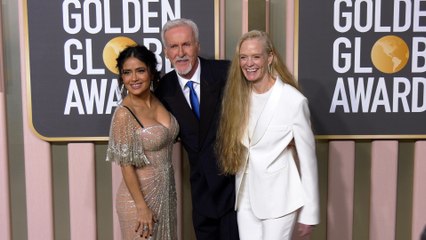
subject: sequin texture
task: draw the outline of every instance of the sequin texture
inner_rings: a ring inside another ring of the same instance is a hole
[[[171,114],[171,122],[169,128],[160,124],[141,128],[129,113],[123,107],[119,106],[114,114],[111,126],[110,139],[107,154],[107,160],[116,162],[119,164],[130,164],[137,166],[136,170],[140,183],[142,191],[149,208],[153,211],[158,220],[154,227],[152,240],[173,240],[177,239],[177,217],[176,208],[177,204],[174,173],[172,165],[172,155],[173,143],[178,133],[178,125],[176,120]],[[137,221],[137,212],[135,204],[123,180],[116,194],[116,209],[120,224],[123,239],[146,239],[140,237],[140,232],[135,232]]]

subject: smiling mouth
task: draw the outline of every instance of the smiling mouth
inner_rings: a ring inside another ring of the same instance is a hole
[[[129,85],[133,88],[140,88],[142,85],[142,83],[133,83],[135,84],[131,84]]]

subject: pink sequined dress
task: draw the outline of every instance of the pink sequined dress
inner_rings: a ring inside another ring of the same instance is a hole
[[[172,240],[177,239],[177,230],[176,195],[174,173],[172,165],[172,150],[174,141],[178,133],[179,127],[177,122],[172,114],[169,128],[160,124],[141,127],[134,118],[129,111],[120,105],[116,110],[113,117],[111,127],[109,144],[107,152],[107,161],[113,161],[119,164],[133,164],[136,168],[136,172],[139,178],[142,192],[149,207],[155,214],[158,220],[154,227],[153,236],[149,239],[156,240]],[[132,198],[123,180],[116,194],[116,208],[120,224],[123,240],[136,239],[143,239],[140,232],[135,232],[135,227],[137,223],[137,211]]]

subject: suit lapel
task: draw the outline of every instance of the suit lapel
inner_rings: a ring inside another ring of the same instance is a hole
[[[180,129],[185,132],[185,135],[195,137],[199,135],[199,122],[196,117],[185,98],[178,81],[176,73],[170,80],[167,88],[169,92],[162,98],[169,104],[169,109],[172,113],[179,121]],[[187,146],[191,148],[194,151],[198,151],[199,138],[195,139],[190,139],[191,144]]]
[[[274,115],[277,109],[279,102],[280,99],[282,95],[282,90],[284,86],[283,82],[278,78],[276,79],[275,85],[272,89],[272,91],[270,96],[267,102],[258,119],[254,129],[250,144],[252,146],[256,144],[262,138]]]
[[[175,107],[170,109],[178,109],[182,110],[181,112],[186,116],[188,116],[192,114],[192,110],[187,102],[179,84],[176,74],[174,74],[172,79],[170,79],[169,84],[170,87],[168,87],[169,91],[164,97],[164,99],[168,102],[170,106],[174,106]]]
[[[211,68],[207,66],[207,63],[202,59],[200,59],[201,69],[200,79],[201,87],[201,91],[200,114],[201,114],[200,121],[200,144],[202,144],[208,134],[210,128],[213,123],[214,119],[214,115],[217,114],[216,109],[219,111],[220,107],[217,106],[221,104],[219,97],[220,97],[220,86],[217,81],[213,78],[214,74],[211,73]]]

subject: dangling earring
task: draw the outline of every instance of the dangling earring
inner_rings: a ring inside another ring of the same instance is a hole
[[[154,82],[153,78],[150,82],[150,90],[153,91],[154,91]]]
[[[271,76],[272,74],[272,64],[268,64],[268,72]]]
[[[124,98],[124,97],[128,95],[128,91],[126,87],[125,89],[124,83],[121,87],[120,92],[123,100]]]

